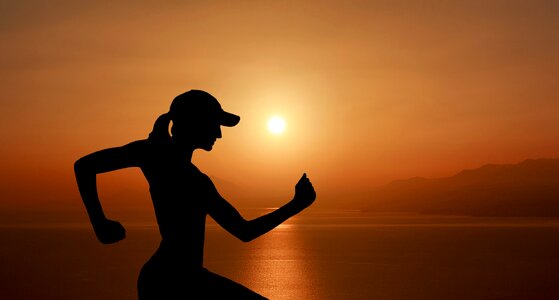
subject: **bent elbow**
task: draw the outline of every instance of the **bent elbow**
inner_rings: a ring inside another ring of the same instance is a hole
[[[74,172],[76,176],[80,174],[82,174],[88,170],[89,170],[91,165],[87,158],[88,157],[83,157],[79,159],[74,163]]]
[[[238,236],[237,236],[241,241],[247,243],[255,239],[257,237],[246,234],[242,234]]]
[[[83,158],[79,158],[74,164],[74,172],[77,174],[83,170],[84,164]]]
[[[245,221],[243,225],[244,226],[241,226],[239,231],[237,232],[236,237],[243,242],[247,243],[255,239],[258,236],[251,229],[250,224],[249,222]]]

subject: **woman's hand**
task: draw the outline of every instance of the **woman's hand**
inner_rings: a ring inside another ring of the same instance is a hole
[[[115,243],[125,238],[126,232],[125,228],[118,222],[113,220],[107,219],[103,219],[92,224],[96,235],[100,242],[104,244],[108,244]]]
[[[295,194],[294,198],[292,202],[302,209],[306,208],[312,204],[316,198],[316,193],[310,181],[307,176],[305,172],[298,182],[295,187]]]

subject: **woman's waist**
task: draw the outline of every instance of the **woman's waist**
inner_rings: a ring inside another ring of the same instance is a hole
[[[162,241],[159,247],[150,260],[154,263],[163,266],[172,267],[174,266],[182,268],[186,267],[191,268],[201,268],[203,264],[203,246],[197,246],[173,243]]]
[[[159,245],[159,250],[172,251],[182,251],[203,250],[204,242],[205,238],[203,232],[198,234],[186,234],[182,235],[170,234],[161,234],[162,238]]]

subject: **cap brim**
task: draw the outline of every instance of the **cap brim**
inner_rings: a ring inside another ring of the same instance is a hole
[[[224,111],[221,113],[220,124],[223,126],[232,127],[238,124],[240,120],[240,117],[234,114],[232,114]]]

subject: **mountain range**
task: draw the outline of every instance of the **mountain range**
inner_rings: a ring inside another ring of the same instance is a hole
[[[395,181],[383,186],[370,190],[367,194],[367,203],[361,202],[362,208],[367,211],[380,212],[443,214],[479,216],[551,217],[559,217],[559,159],[529,159],[517,164],[496,165],[489,164],[476,169],[464,170],[451,177],[431,179],[417,177],[404,180]]]

